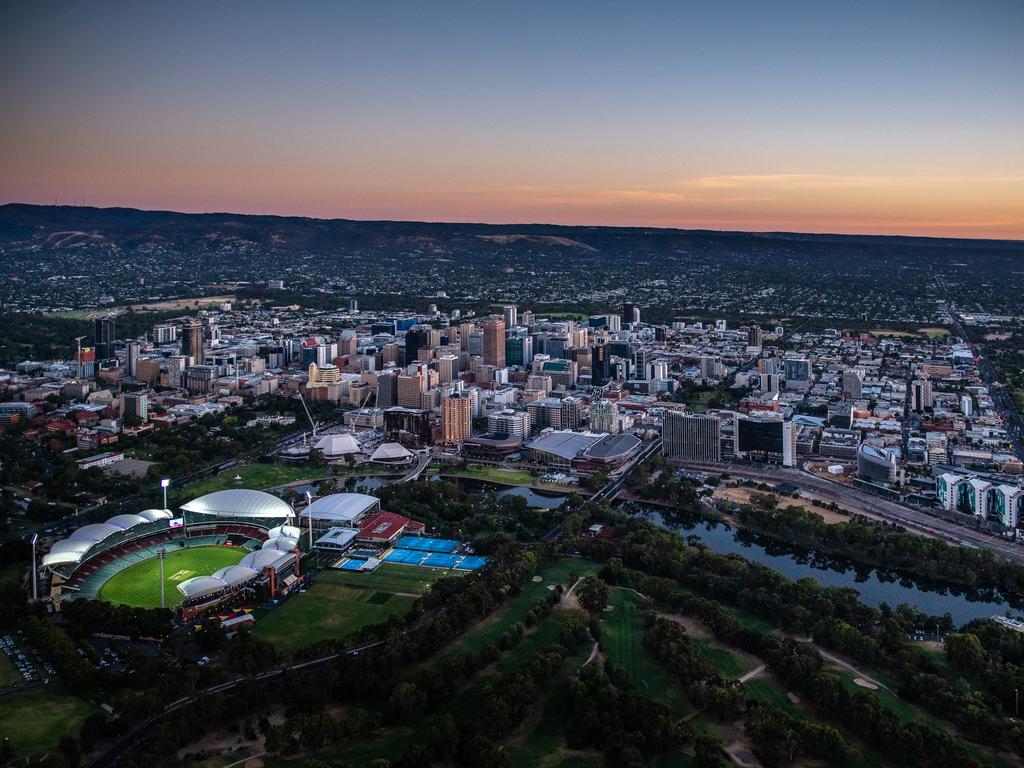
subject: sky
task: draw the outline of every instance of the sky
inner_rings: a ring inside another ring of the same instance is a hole
[[[1024,4],[1021,0],[808,2],[565,1],[473,2],[137,2],[7,0],[0,5],[0,201],[380,219],[546,223],[1024,238]]]

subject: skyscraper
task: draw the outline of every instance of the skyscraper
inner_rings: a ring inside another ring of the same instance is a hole
[[[138,373],[138,364],[141,351],[141,343],[136,340],[132,340],[127,343],[126,350],[126,364],[128,376],[135,378]]]
[[[181,346],[182,355],[189,359],[189,365],[202,365],[205,359],[204,350],[204,331],[203,326],[198,320],[188,320],[182,325]]]
[[[426,351],[430,345],[431,339],[430,331],[429,327],[421,326],[408,329],[405,336],[405,341],[406,355],[405,362],[407,365],[418,360],[429,360],[429,355]]]
[[[720,439],[721,435],[720,420],[717,416],[705,415],[693,415],[671,410],[665,415],[663,425],[663,452],[666,457],[689,461],[708,463],[717,463],[721,461]]]
[[[863,391],[863,376],[860,370],[851,368],[843,370],[842,383],[842,388],[845,395],[851,398],[861,398]]]
[[[518,310],[516,305],[505,305],[503,308],[503,315],[506,328],[512,328],[518,324]]]
[[[628,324],[639,323],[640,319],[640,313],[638,308],[632,303],[623,303],[623,308],[621,316],[621,320],[623,324]]]
[[[97,360],[102,361],[108,360],[114,357],[115,327],[115,316],[109,315],[95,319],[95,351]]]
[[[912,381],[911,402],[912,410],[918,413],[922,413],[925,409],[933,406],[933,399],[931,381],[925,378]]]
[[[489,318],[483,322],[483,360],[485,365],[491,365],[497,368],[505,368],[505,320],[500,318]]]
[[[598,345],[593,348],[591,352],[591,382],[593,386],[598,387],[605,386],[608,382],[610,375],[610,362],[607,345]]]
[[[759,348],[763,346],[763,332],[761,328],[755,325],[750,328],[748,332],[748,345],[750,346]]]
[[[445,443],[459,443],[471,436],[471,397],[466,393],[456,393],[444,399],[441,404],[442,426],[443,439]]]

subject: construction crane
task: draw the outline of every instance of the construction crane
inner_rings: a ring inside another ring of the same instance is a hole
[[[312,428],[312,438],[315,445],[317,438],[317,432],[321,424],[315,420],[314,420],[301,392],[300,390],[298,394],[300,401],[311,424]]]
[[[84,336],[80,336],[75,338],[76,344],[76,354],[77,374],[80,378],[82,375],[81,348],[81,341],[88,337]]]

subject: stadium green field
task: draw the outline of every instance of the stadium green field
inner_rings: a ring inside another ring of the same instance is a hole
[[[213,546],[194,547],[167,552],[164,562],[165,602],[167,607],[174,607],[182,603],[182,597],[176,586],[190,577],[208,575],[221,568],[238,563],[249,551],[239,547]],[[116,574],[103,585],[99,592],[98,599],[109,602],[143,608],[159,607],[161,592],[159,575],[160,569],[159,558],[155,557],[135,564]]]

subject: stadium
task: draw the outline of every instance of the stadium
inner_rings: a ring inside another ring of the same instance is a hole
[[[298,542],[301,531],[288,523],[295,513],[287,503],[268,493],[244,489],[228,489],[197,498],[181,506],[181,517],[174,517],[170,510],[147,509],[137,514],[120,514],[100,523],[86,524],[52,546],[41,562],[50,574],[53,600],[96,599],[138,607],[172,607],[186,620],[212,608],[245,599],[266,599],[283,595],[297,586],[300,580]]]
[[[470,572],[483,567],[488,559],[474,554],[458,541],[427,537],[422,523],[380,508],[379,498],[359,493],[340,493],[321,497],[299,511],[272,494],[249,489],[228,489],[203,495],[180,506],[180,518],[168,510],[149,509],[136,514],[120,514],[100,523],[86,524],[50,547],[41,561],[51,578],[51,596],[57,605],[66,600],[93,599],[140,608],[168,607],[174,609],[180,619],[187,622],[205,613],[287,596],[301,585],[300,563],[306,538],[317,562],[332,570],[369,573],[384,565],[411,573],[426,571]]]

